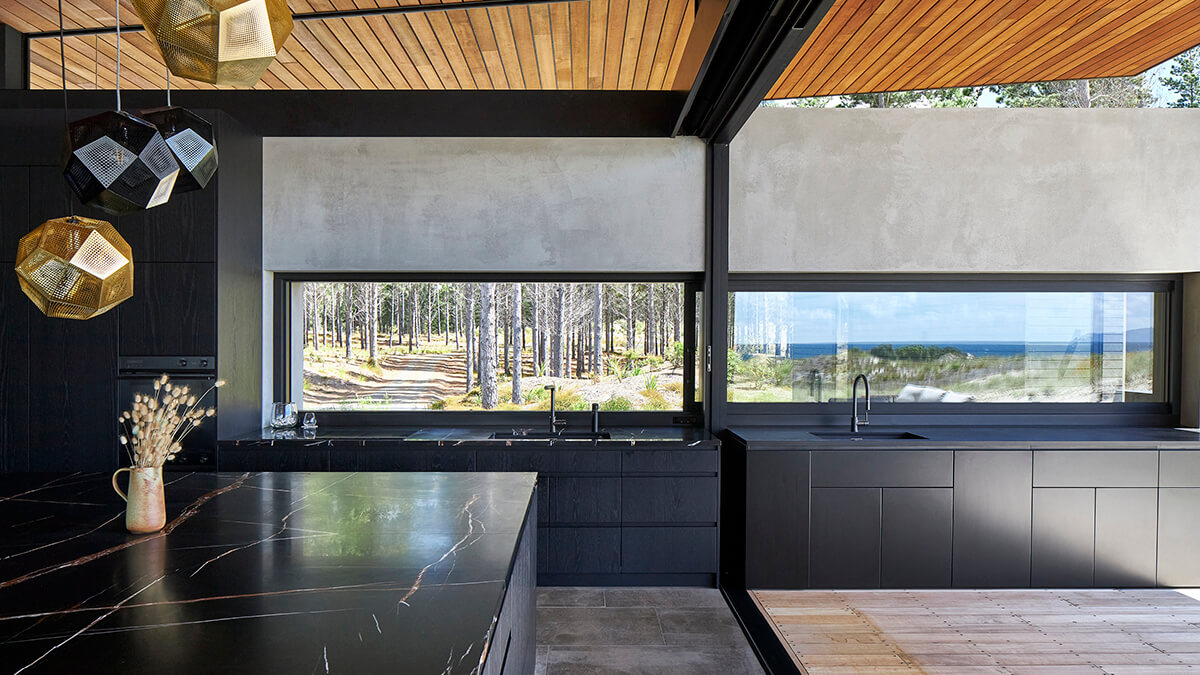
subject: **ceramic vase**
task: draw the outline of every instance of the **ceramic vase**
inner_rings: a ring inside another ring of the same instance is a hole
[[[124,467],[113,473],[112,480],[113,489],[127,502],[126,513],[126,527],[129,532],[140,534],[157,532],[164,527],[166,518],[162,467]],[[129,472],[129,485],[128,494],[122,491],[117,483],[117,477],[122,472]]]

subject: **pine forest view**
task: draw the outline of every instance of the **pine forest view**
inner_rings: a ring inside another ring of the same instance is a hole
[[[588,410],[594,402],[604,411],[681,410],[683,401],[685,295],[683,283],[494,283],[390,282],[305,282],[303,290],[303,408],[315,410],[549,410],[548,385],[556,385],[558,410]]]

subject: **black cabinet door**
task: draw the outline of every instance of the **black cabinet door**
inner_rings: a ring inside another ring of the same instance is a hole
[[[1200,488],[1159,488],[1158,567],[1158,585],[1168,587],[1191,587],[1200,586],[1200,539],[1197,535],[1200,531]]]
[[[123,236],[133,249],[136,261],[153,262],[216,262],[217,196],[216,184],[210,184],[209,188],[201,191],[172,195],[168,203],[121,218],[119,228]]]
[[[29,347],[30,471],[112,471],[117,465],[116,343],[117,325],[115,311],[84,321],[46,318],[36,310],[30,311]]]
[[[746,453],[746,471],[745,575],[747,587],[753,589],[797,589],[807,587],[808,579],[809,492],[809,451],[763,451]]]
[[[1090,488],[1034,488],[1033,493],[1033,506],[1031,564],[1031,582],[1034,587],[1090,587],[1093,583],[1093,566],[1095,547],[1095,490]]]
[[[953,514],[953,490],[949,488],[884,488],[882,496],[882,514],[880,584],[883,588],[948,588],[951,583]]]
[[[1028,451],[984,451],[956,451],[955,463],[953,584],[957,587],[1006,588],[1028,587],[1030,570],[1030,546],[1032,522],[1032,453]]]
[[[210,263],[135,263],[134,295],[116,308],[120,318],[120,355],[127,356],[216,355],[216,266]]]
[[[881,488],[813,488],[811,492],[811,541],[810,580],[812,588],[877,588],[880,583],[881,499]]]
[[[30,421],[29,408],[30,380],[30,359],[29,326],[30,312],[37,311],[21,290],[15,274],[5,273],[0,284],[0,471],[28,471],[30,459],[29,444]]]
[[[31,223],[29,205],[29,170],[24,167],[0,167],[0,262],[14,262],[20,238],[36,227],[41,221]]]
[[[1101,488],[1096,491],[1095,563],[1094,582],[1095,587],[1153,587],[1156,581],[1157,503],[1158,491],[1153,488]]]

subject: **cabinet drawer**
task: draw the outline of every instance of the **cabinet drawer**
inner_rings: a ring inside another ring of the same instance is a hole
[[[1182,450],[1161,450],[1160,455],[1160,486],[1165,487],[1200,487],[1200,451]]]
[[[621,513],[623,522],[642,523],[716,523],[718,507],[718,486],[716,477],[627,477],[622,480],[621,493]]]
[[[545,565],[538,564],[540,571],[548,573],[617,573],[621,571],[621,529],[617,527],[549,527],[539,532],[547,540]]]
[[[1035,450],[1033,460],[1033,487],[1156,487],[1158,483],[1158,450],[1099,451],[1081,450]]]
[[[717,531],[715,527],[624,527],[622,531],[621,572],[626,573],[696,573],[715,572],[717,565]]]
[[[718,469],[718,453],[710,449],[700,450],[635,450],[623,452],[623,471],[628,474],[639,473],[716,473]]]
[[[616,451],[579,451],[559,449],[533,450],[518,450],[507,447],[496,450],[478,450],[477,455],[477,471],[530,471],[542,473],[620,473],[621,453]]]
[[[812,487],[953,487],[953,451],[890,450],[864,451],[812,451]]]

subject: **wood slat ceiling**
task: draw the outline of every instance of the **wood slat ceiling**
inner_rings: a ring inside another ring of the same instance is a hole
[[[687,89],[692,82],[675,79],[692,28],[695,0],[582,0],[568,2],[377,16],[299,21],[280,55],[255,88],[303,90],[332,89],[548,89],[649,90]],[[74,89],[112,89],[115,83],[115,36],[87,35],[66,38],[67,83]],[[147,33],[122,32],[121,71],[123,89],[164,89],[167,74],[156,44]],[[26,32],[57,30],[57,0],[21,0],[0,5],[0,20]],[[57,37],[30,40],[30,86],[35,89],[60,88],[62,79]],[[106,11],[87,0],[64,0],[65,27],[87,28],[113,25],[112,7]],[[395,0],[334,0],[333,5],[321,1],[289,0],[294,13],[397,5]],[[177,89],[215,89],[212,85],[173,78],[170,86]],[[122,24],[137,24],[135,13],[122,4]]]
[[[837,0],[767,96],[773,99],[1125,76],[1138,74],[1200,43],[1200,0]]]

